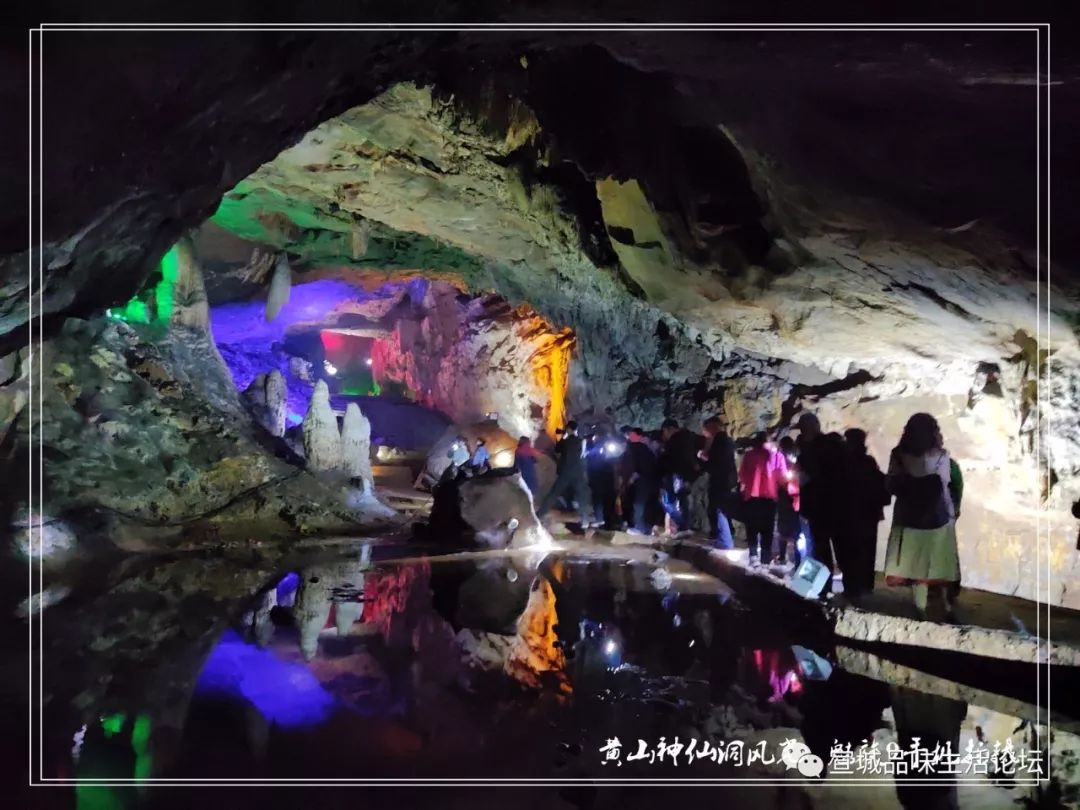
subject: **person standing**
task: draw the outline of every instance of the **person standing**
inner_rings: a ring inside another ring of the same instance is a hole
[[[885,478],[876,461],[866,450],[866,432],[856,427],[844,432],[846,449],[845,482],[845,507],[838,530],[837,545],[838,564],[842,572],[845,596],[853,599],[873,591],[874,584],[874,567],[876,554],[878,525],[884,517],[883,507],[892,499],[886,487]]]
[[[707,444],[701,455],[704,463],[704,470],[708,477],[708,507],[711,537],[717,548],[732,549],[734,545],[730,517],[735,501],[739,483],[735,459],[735,443],[728,434],[722,421],[717,415],[707,420],[703,426]]]
[[[530,438],[522,435],[519,440],[515,453],[515,466],[534,499],[536,498],[538,489],[537,462],[538,453],[534,447]]]
[[[649,535],[657,509],[656,505],[659,498],[659,477],[656,457],[648,445],[642,429],[626,426],[621,429],[627,441],[626,448],[621,460],[621,475],[624,485],[622,500],[629,508],[630,533]]]
[[[952,467],[949,455],[945,450],[938,422],[930,414],[916,413],[907,422],[899,442],[890,455],[887,477],[888,489],[896,498],[885,563],[886,583],[891,586],[912,585],[915,606],[921,618],[927,616],[931,592],[941,595],[946,616],[952,612],[950,592],[959,586],[960,574],[955,528],[956,509],[950,490]]]
[[[767,442],[766,434],[762,432],[754,436],[751,447],[744,455],[739,470],[739,481],[743,496],[751,566],[759,564],[770,555],[774,533],[778,492],[786,482],[786,459]]]
[[[833,546],[836,536],[840,501],[843,497],[840,481],[843,458],[843,442],[838,445],[823,433],[818,419],[813,413],[802,413],[794,427],[801,432],[798,441],[800,479],[799,484],[801,513],[806,518],[810,531],[808,554],[827,568],[831,575],[820,593],[824,599],[831,593],[831,578],[835,568]]]
[[[660,465],[663,485],[667,495],[668,509],[676,524],[678,531],[685,531],[691,527],[690,502],[690,490],[700,471],[698,454],[704,447],[705,441],[704,437],[678,425],[674,419],[667,419],[662,423],[661,434],[663,449],[660,456]]]
[[[481,475],[487,472],[490,468],[490,455],[486,445],[486,440],[482,437],[478,437],[476,441],[476,445],[470,461],[470,465],[474,475]]]
[[[777,532],[779,537],[778,562],[782,564],[787,563],[787,548],[790,543],[792,547],[792,563],[797,566],[801,560],[802,551],[799,546],[799,535],[805,536],[802,517],[799,512],[800,506],[797,453],[795,440],[790,436],[784,436],[779,443],[779,450],[784,456],[787,468],[785,485],[778,491],[777,512]]]
[[[584,444],[582,438],[577,435],[578,425],[576,421],[571,420],[566,426],[561,439],[556,446],[556,479],[551,489],[543,499],[537,512],[538,517],[543,517],[559,498],[565,498],[574,503],[579,513],[582,528],[589,528],[596,522],[592,516],[592,501],[588,487]]]

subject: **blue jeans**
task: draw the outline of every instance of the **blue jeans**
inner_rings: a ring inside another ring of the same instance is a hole
[[[730,521],[722,509],[717,509],[715,513],[717,532],[713,540],[715,548],[729,550],[734,548],[734,542],[732,534]]]

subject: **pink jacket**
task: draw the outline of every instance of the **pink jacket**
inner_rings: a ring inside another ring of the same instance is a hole
[[[744,498],[766,498],[774,501],[778,499],[779,488],[786,485],[788,468],[785,456],[767,445],[763,447],[749,449],[743,457],[739,471],[739,482]]]

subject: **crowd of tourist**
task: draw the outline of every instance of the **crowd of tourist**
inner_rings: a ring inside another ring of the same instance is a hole
[[[538,492],[537,450],[526,436],[519,441],[514,463],[534,496],[541,517],[557,505],[575,511],[583,528],[603,526],[639,534],[704,534],[720,549],[733,549],[736,523],[743,527],[752,566],[766,565],[789,573],[807,556],[841,575],[846,597],[857,598],[874,590],[878,528],[886,506],[896,498],[884,563],[886,583],[912,585],[917,609],[925,612],[930,596],[940,597],[948,612],[960,581],[955,530],[963,486],[959,468],[945,449],[937,421],[927,413],[911,416],[883,471],[867,448],[867,432],[855,427],[841,433],[825,433],[814,413],[802,413],[788,433],[775,440],[764,431],[742,439],[732,438],[720,416],[705,420],[700,434],[668,418],[656,432],[626,424],[618,434],[583,435],[575,421],[568,422],[555,447],[555,483],[545,492]],[[466,447],[462,461],[488,463],[481,444],[470,456]],[[832,579],[827,580],[821,596],[828,598]]]

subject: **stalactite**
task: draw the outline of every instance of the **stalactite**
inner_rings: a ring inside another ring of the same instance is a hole
[[[289,302],[291,287],[291,269],[286,254],[282,253],[277,258],[267,297],[265,315],[267,322],[273,321],[277,316],[284,305]]]
[[[356,260],[362,258],[367,254],[369,242],[370,230],[370,225],[366,220],[359,223],[354,223],[351,228],[350,241],[351,259]]]

